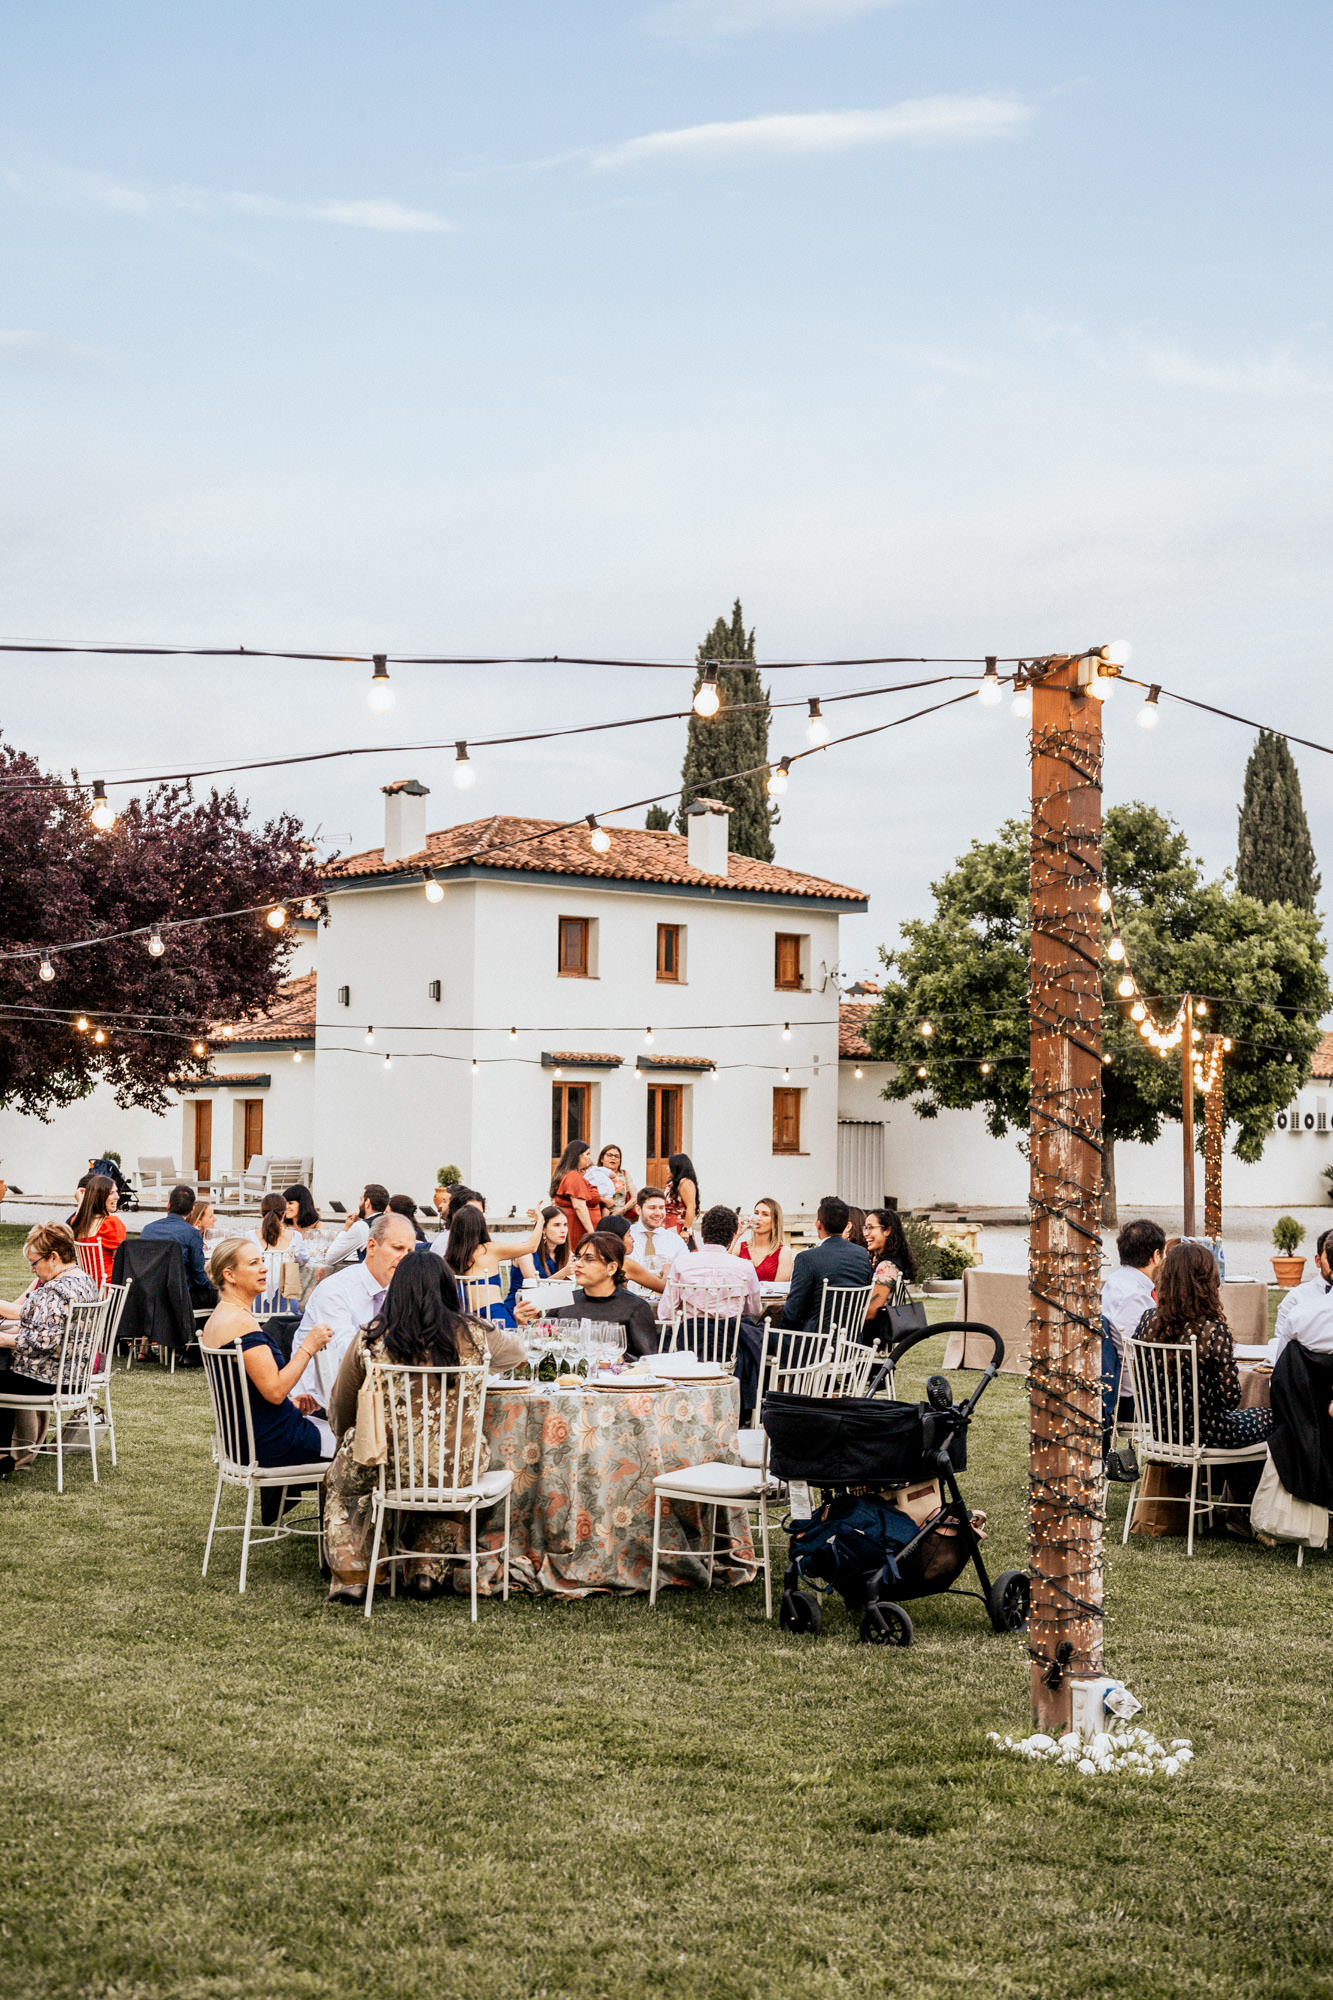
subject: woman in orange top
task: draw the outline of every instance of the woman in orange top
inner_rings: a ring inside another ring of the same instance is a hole
[[[127,1235],[126,1225],[114,1211],[118,1201],[118,1194],[112,1181],[107,1176],[93,1175],[84,1189],[81,1204],[71,1224],[76,1241],[91,1242],[98,1246],[97,1254],[90,1262],[89,1275],[102,1284],[109,1282],[116,1251]]]
[[[565,1215],[569,1224],[569,1243],[573,1251],[584,1237],[597,1231],[603,1208],[602,1194],[586,1177],[586,1171],[592,1162],[591,1146],[585,1140],[572,1140],[566,1147],[553,1175],[550,1190],[551,1198]]]

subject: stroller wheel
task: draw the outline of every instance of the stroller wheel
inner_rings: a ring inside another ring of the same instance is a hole
[[[882,1601],[867,1607],[859,1627],[861,1643],[907,1647],[913,1642],[913,1626],[910,1617],[900,1606],[886,1601]]]
[[[822,1606],[815,1597],[807,1593],[789,1590],[784,1592],[779,1610],[779,1625],[784,1632],[807,1633],[817,1636],[821,1633],[823,1620]]]
[[[1008,1570],[997,1576],[991,1586],[988,1606],[994,1631],[1000,1632],[1019,1632],[1027,1627],[1030,1604],[1030,1581],[1025,1571]]]

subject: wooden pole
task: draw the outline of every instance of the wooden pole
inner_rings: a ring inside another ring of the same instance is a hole
[[[1033,686],[1030,1025],[1030,1460],[1031,1695],[1034,1726],[1058,1735],[1071,1725],[1071,1680],[1100,1674],[1102,1581],[1100,1255],[1102,1128],[1101,1089],[1101,723],[1100,702],[1079,692],[1077,658],[1050,661]]]
[[[1183,1171],[1183,1236],[1192,1238],[1196,1233],[1194,1076],[1195,1053],[1193,1040],[1194,1016],[1192,994],[1184,995],[1181,1049],[1182,1081]]]
[[[1204,1176],[1204,1235],[1215,1243],[1220,1239],[1222,1232],[1222,1160],[1225,1122],[1223,1084],[1223,1036],[1210,1032],[1204,1042],[1204,1075],[1212,1080],[1205,1101]]]

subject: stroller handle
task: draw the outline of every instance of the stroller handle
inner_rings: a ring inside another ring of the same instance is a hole
[[[988,1377],[997,1372],[1003,1363],[1005,1349],[1003,1339],[995,1329],[983,1323],[960,1320],[952,1320],[933,1324],[925,1329],[909,1333],[893,1344],[889,1351],[888,1362],[895,1367],[902,1356],[918,1344],[939,1334],[960,1331],[985,1336],[992,1344],[993,1354],[984,1371]]]

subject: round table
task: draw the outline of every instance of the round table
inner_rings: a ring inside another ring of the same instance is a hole
[[[488,1388],[484,1420],[492,1468],[508,1468],[516,1474],[511,1505],[511,1589],[572,1598],[600,1591],[647,1592],[650,1580],[654,1503],[652,1480],[661,1473],[704,1462],[737,1463],[738,1383],[730,1378],[691,1385],[676,1382],[661,1388],[553,1391]],[[659,1587],[705,1585],[706,1508],[675,1501],[663,1506]],[[731,1585],[747,1584],[757,1573],[747,1515],[743,1510],[719,1509],[717,1531],[741,1544],[715,1562],[714,1577]],[[494,1595],[500,1588],[499,1557],[489,1554],[480,1568],[479,1589]],[[486,1517],[484,1533],[488,1550],[494,1549],[499,1511]]]

